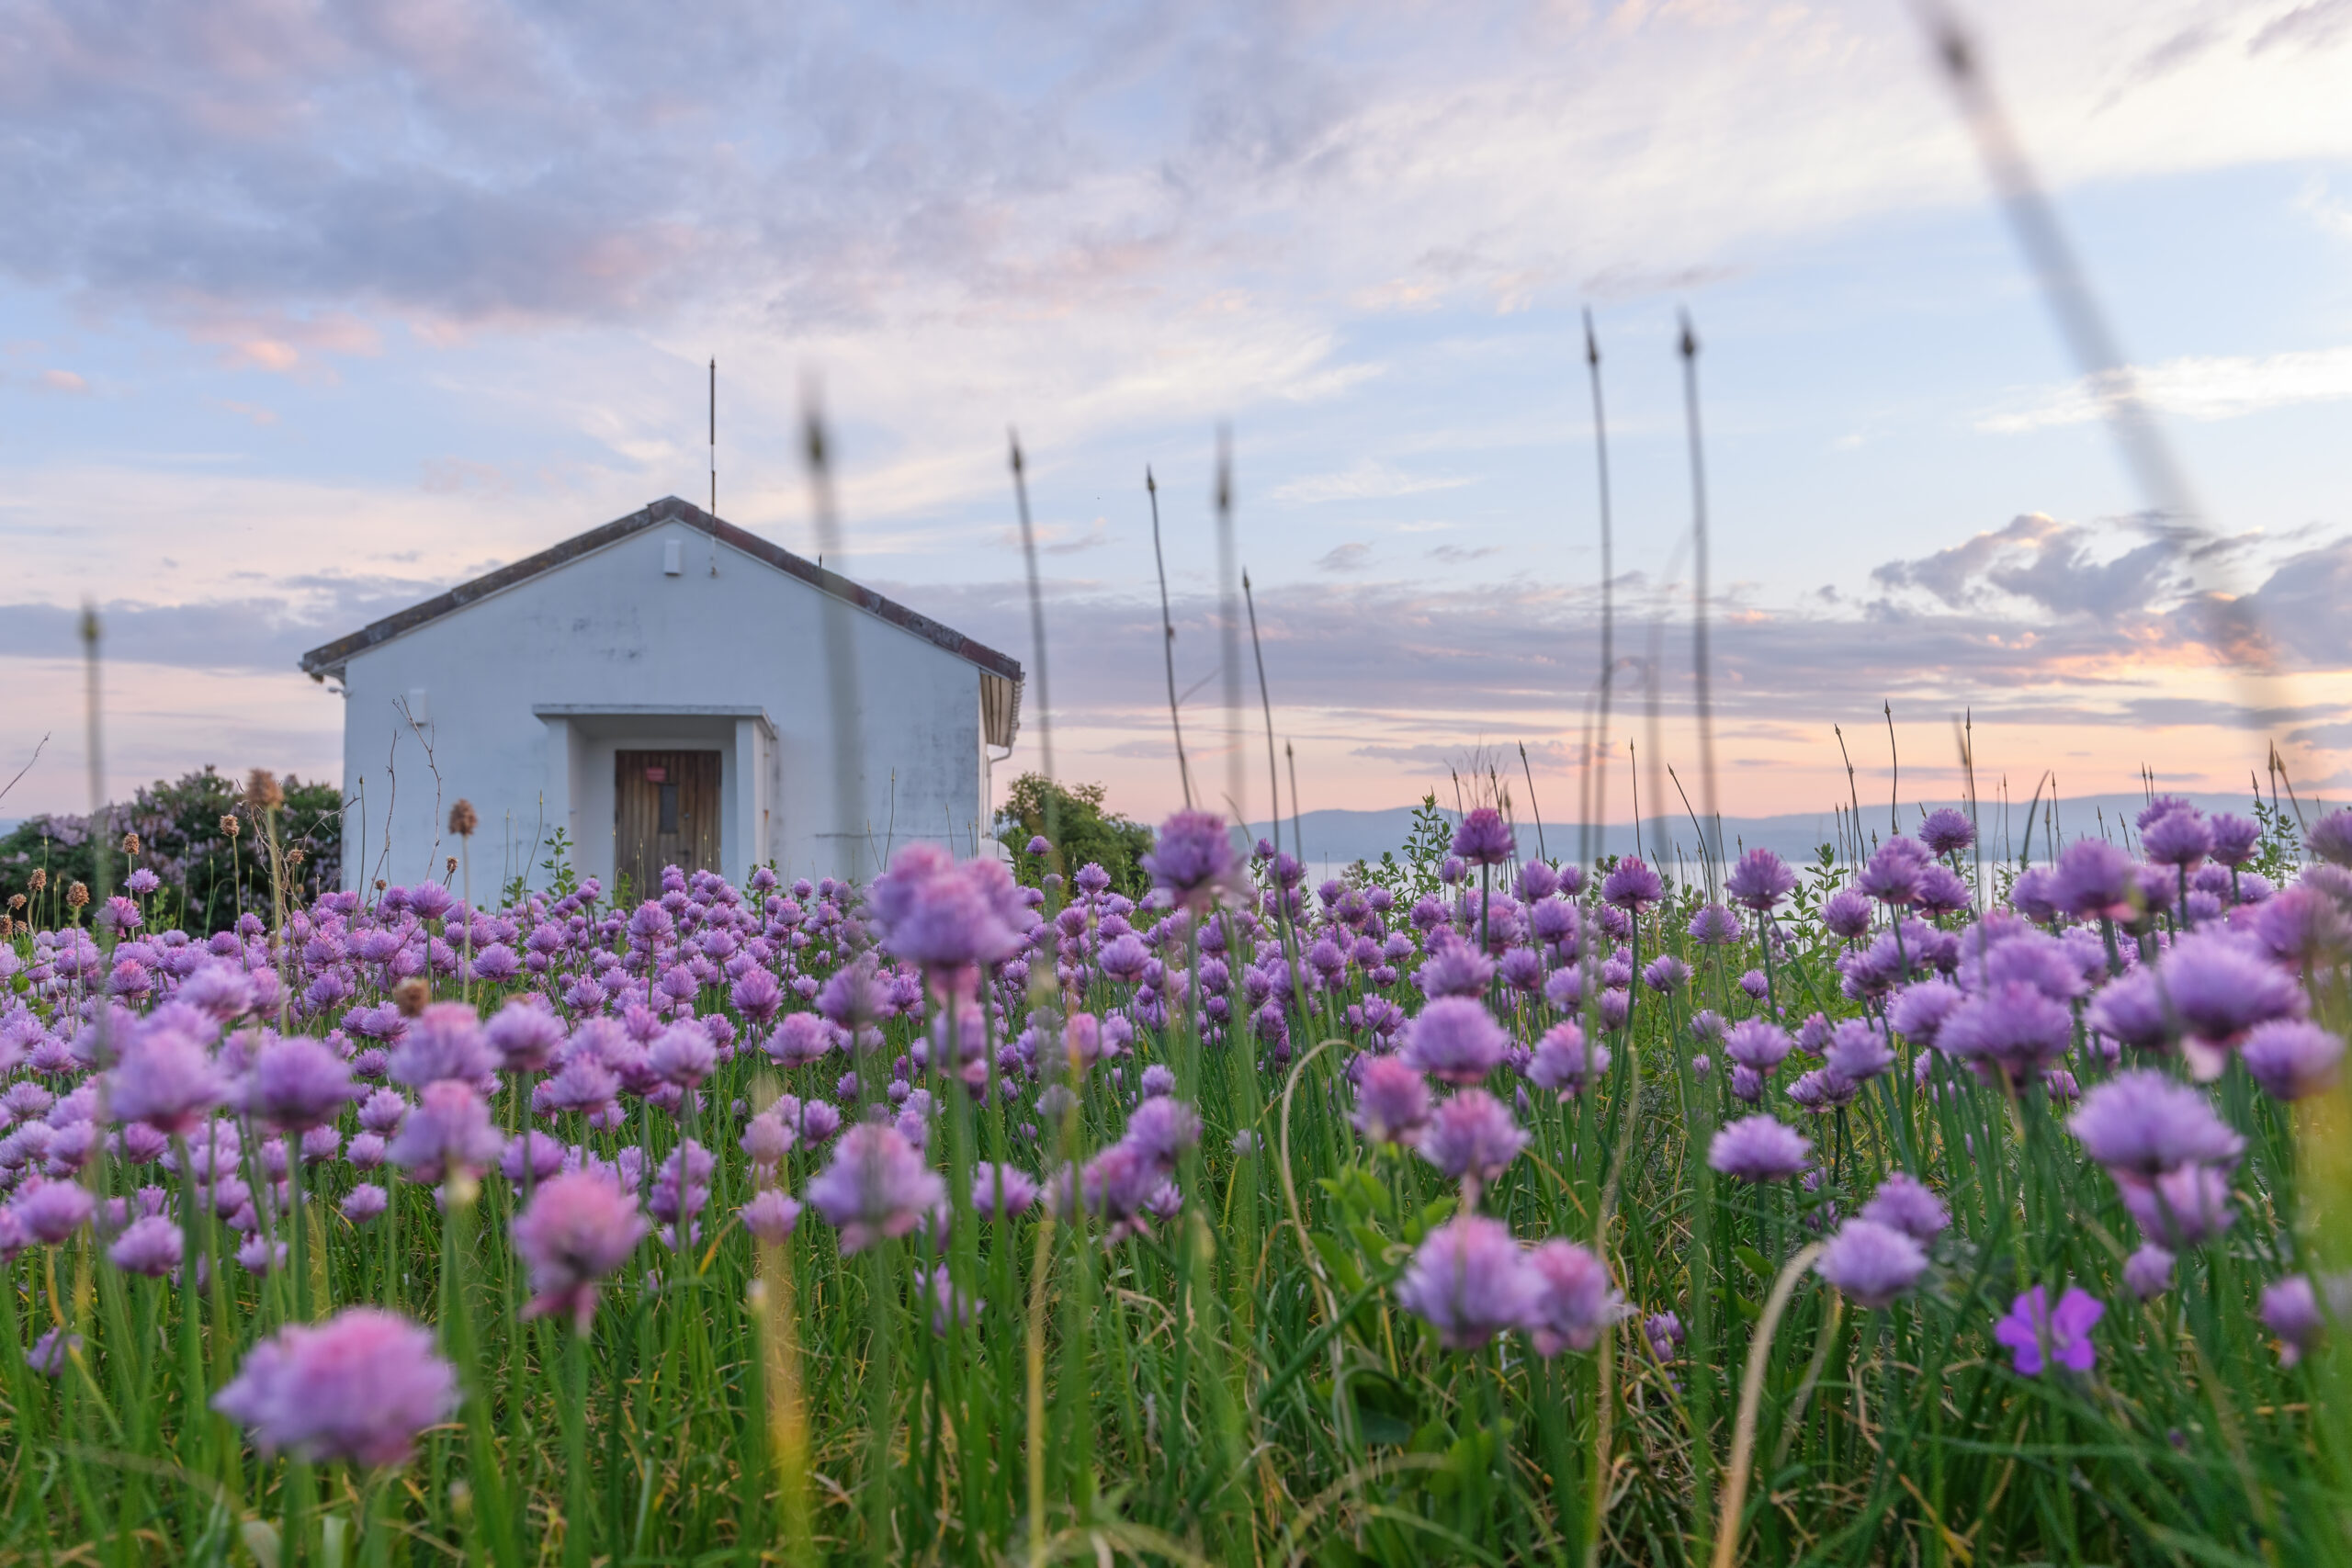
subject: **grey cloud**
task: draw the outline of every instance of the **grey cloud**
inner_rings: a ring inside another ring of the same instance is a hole
[[[98,605],[105,656],[110,660],[202,670],[291,673],[300,653],[434,593],[440,584],[388,580],[297,578],[285,581],[277,592],[176,604],[111,602]],[[46,604],[0,604],[0,657],[80,658],[79,609]]]
[[[1370,555],[1370,546],[1361,542],[1346,542],[1334,547],[1317,559],[1317,567],[1326,572],[1341,573],[1360,571],[1367,565]]]
[[[2257,55],[2276,48],[2319,50],[2332,46],[2352,29],[2352,0],[2313,0],[2274,17],[2261,28],[2248,43],[2248,53]]]
[[[2059,615],[2081,613],[2109,617],[2148,609],[2156,598],[2185,586],[2178,564],[2185,542],[2174,534],[2136,520],[2103,527],[2061,522],[2033,513],[1924,558],[1885,563],[1872,570],[1872,581],[1886,590],[1919,589],[1953,609],[1987,604],[2003,595],[2022,599]],[[2097,559],[2094,549],[2117,529],[2128,529],[2145,540],[2110,560]]]

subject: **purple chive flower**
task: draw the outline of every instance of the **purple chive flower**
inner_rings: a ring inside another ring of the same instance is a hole
[[[1931,813],[1924,819],[1918,831],[1919,839],[1932,853],[1939,858],[1951,855],[1966,849],[1973,843],[1976,836],[1974,828],[1964,813],[1946,807]]]
[[[2323,860],[2337,865],[2352,866],[2352,808],[2344,808],[2329,813],[2310,828],[2307,841],[2312,852]]]
[[[2163,1294],[2172,1287],[2176,1260],[2174,1253],[2154,1243],[2146,1243],[2137,1249],[2126,1259],[2122,1273],[2124,1284],[2139,1300],[2147,1301]]]
[[[1533,1286],[1530,1308],[1523,1322],[1539,1354],[1551,1357],[1564,1349],[1590,1350],[1605,1330],[1625,1314],[1623,1298],[1613,1287],[1606,1265],[1589,1248],[1559,1237],[1538,1246],[1525,1256],[1524,1266]]]
[[[1939,863],[1931,863],[1922,867],[1913,902],[1917,913],[1931,917],[1951,914],[1969,908],[1973,899],[1967,884],[1949,867]]]
[[[862,1122],[843,1134],[827,1168],[808,1184],[805,1200],[840,1232],[840,1250],[845,1255],[858,1252],[887,1237],[902,1236],[945,1201],[944,1181],[924,1163],[920,1154],[894,1126]]]
[[[250,1431],[265,1454],[286,1449],[312,1462],[344,1459],[368,1469],[402,1463],[409,1458],[417,1434],[454,1415],[459,1399],[454,1369],[435,1351],[433,1332],[394,1314],[370,1307],[352,1307],[319,1325],[293,1325],[253,1348],[236,1377],[213,1398],[212,1406]]]
[[[162,1215],[150,1215],[132,1221],[108,1247],[108,1259],[125,1272],[153,1278],[164,1278],[178,1269],[182,1258],[184,1241],[181,1226]]]
[[[303,1035],[277,1040],[263,1049],[252,1070],[249,1106],[267,1125],[284,1131],[303,1132],[333,1122],[354,1096],[348,1065],[322,1042]]]
[[[1445,1348],[1474,1350],[1533,1315],[1541,1287],[1508,1229],[1498,1220],[1464,1213],[1428,1233],[1395,1291],[1398,1304],[1432,1325]]]
[[[1009,1165],[1001,1166],[980,1160],[973,1165],[972,1200],[975,1212],[983,1219],[996,1220],[1012,1218],[1027,1213],[1036,1202],[1040,1190],[1038,1182],[1026,1173]]]
[[[1924,1246],[1931,1243],[1950,1224],[1949,1211],[1931,1190],[1905,1173],[1897,1172],[1886,1178],[1859,1213],[1859,1218],[1901,1231]]]
[[[2122,1202],[2144,1235],[2176,1250],[2198,1246],[2221,1235],[2234,1222],[2227,1168],[2210,1165],[2188,1165],[2151,1178],[2120,1175],[2116,1178]]]
[[[1952,1008],[1937,1031],[1937,1048],[1942,1053],[2006,1071],[2011,1080],[2019,1083],[2062,1058],[2072,1041],[2073,1017],[2069,1008],[2026,983],[2008,980]]]
[[[1580,1027],[1571,1020],[1554,1026],[1538,1040],[1525,1072],[1529,1081],[1542,1089],[1553,1091],[1564,1102],[1607,1071],[1611,1058],[1608,1048],[1590,1045]]]
[[[1508,863],[1516,853],[1515,837],[1497,808],[1483,807],[1469,810],[1457,828],[1452,842],[1453,854],[1470,865],[1497,865]]]
[[[2322,1311],[2320,1297],[2309,1275],[2285,1277],[2264,1289],[2258,1314],[2267,1327],[2280,1340],[2280,1362],[2292,1367],[2323,1340],[2330,1313],[2339,1322],[2352,1318],[2352,1272],[2332,1276],[2326,1285],[2327,1313]]]
[[[1828,1241],[1815,1266],[1817,1273],[1859,1305],[1867,1308],[1883,1307],[1911,1290],[1928,1268],[1928,1257],[1918,1241],[1901,1228],[1859,1216],[1843,1224]]]
[[[1786,1030],[1763,1019],[1746,1019],[1732,1026],[1724,1037],[1724,1053],[1736,1066],[1747,1067],[1762,1076],[1770,1074],[1787,1058],[1794,1043]]]
[[[1811,1163],[1812,1145],[1802,1134],[1767,1114],[1757,1114],[1726,1124],[1715,1134],[1706,1156],[1712,1169],[1752,1184],[1781,1180],[1795,1176]]]
[[[2142,826],[2142,849],[2148,862],[2156,865],[2193,870],[2213,851],[2214,835],[2211,824],[2193,807],[2165,812]]]
[[[1867,933],[1872,919],[1871,901],[1865,893],[1850,887],[1839,891],[1824,903],[1821,911],[1822,922],[1832,933],[1849,942]]]
[[[1395,1056],[1366,1057],[1357,1087],[1357,1107],[1351,1120],[1363,1137],[1377,1143],[1402,1144],[1416,1141],[1429,1122],[1432,1108],[1428,1081],[1418,1069]]]
[[[1529,1141],[1529,1134],[1518,1125],[1508,1107],[1481,1089],[1464,1089],[1439,1105],[1419,1139],[1419,1153],[1453,1179],[1487,1185],[1514,1160]]]
[[[364,1182],[354,1186],[341,1205],[342,1213],[355,1225],[364,1225],[382,1216],[390,1206],[390,1194],[386,1188],[377,1184]]]
[[[1155,1063],[1146,1066],[1138,1076],[1137,1086],[1140,1095],[1144,1098],[1166,1097],[1173,1094],[1177,1082],[1173,1070],[1165,1064]]]
[[[407,1032],[391,1054],[388,1069],[393,1080],[416,1088],[445,1080],[472,1083],[496,1069],[500,1062],[473,1009],[463,1003],[450,1002],[429,1005],[411,1022]]]
[[[867,901],[888,952],[930,972],[948,972],[1000,963],[1021,949],[1026,921],[1017,911],[1017,893],[1007,871],[999,862],[976,860],[959,864],[944,846],[919,842],[897,852],[887,873],[876,880]]]
[[[707,1030],[699,1022],[689,1019],[671,1026],[653,1041],[647,1053],[647,1066],[662,1079],[691,1093],[717,1066],[717,1049]]]
[[[40,1336],[26,1354],[27,1364],[35,1372],[53,1380],[61,1378],[71,1357],[84,1347],[84,1337],[51,1327]]]
[[[1402,1055],[1406,1063],[1447,1083],[1470,1086],[1483,1080],[1501,1063],[1510,1039],[1481,1002],[1465,997],[1441,997],[1428,1003],[1407,1029]]]
[[[150,1022],[134,1035],[120,1063],[107,1077],[110,1112],[120,1121],[143,1122],[168,1135],[183,1135],[194,1130],[226,1096],[227,1087],[209,1051],[197,1039],[169,1025]]]
[[[1719,904],[1709,903],[1696,911],[1688,924],[1687,932],[1693,940],[1703,945],[1713,946],[1728,945],[1738,941],[1742,933],[1738,919],[1730,909]]]
[[[492,1124],[488,1106],[470,1084],[448,1078],[426,1083],[417,1104],[405,1117],[399,1132],[387,1147],[386,1157],[421,1180],[445,1180],[452,1172],[464,1171],[477,1177],[498,1158],[504,1141]]]
[[[2258,1025],[2248,1033],[2239,1051],[2241,1060],[2259,1086],[2274,1099],[2292,1101],[2322,1092],[2335,1085],[2346,1047],[2344,1040],[2317,1024],[2301,1020],[2278,1020]]]
[[[1654,991],[1662,994],[1671,994],[1689,981],[1690,973],[1688,964],[1671,953],[1660,955],[1643,967],[1642,977],[1645,985]]]
[[[1837,1025],[1825,1053],[1825,1064],[1830,1071],[1859,1086],[1883,1074],[1894,1066],[1895,1058],[1891,1047],[1867,1020],[1848,1020]]]
[[[2010,1313],[1995,1325],[1994,1338],[2013,1352],[2015,1371],[2025,1376],[2041,1376],[2050,1361],[2077,1372],[2088,1372],[2095,1363],[2097,1352],[2089,1333],[2104,1314],[2104,1303],[2078,1287],[2069,1287],[2052,1310],[2044,1286],[2038,1284],[2015,1298]]]
[[[2202,1093],[2154,1069],[2130,1069],[2090,1089],[2067,1123],[2090,1158],[2116,1175],[2151,1179],[2192,1165],[2233,1165],[2244,1150],[2244,1139],[2223,1122]]]
[[[509,1072],[536,1073],[547,1069],[566,1037],[562,1021],[535,997],[518,997],[508,1001],[485,1027],[485,1037]]]
[[[1736,904],[1759,913],[1769,913],[1786,898],[1797,884],[1795,874],[1780,855],[1768,849],[1758,848],[1747,851],[1727,874],[1724,886],[1727,896]]]
[[[92,1219],[96,1202],[88,1190],[74,1180],[48,1179],[19,1190],[9,1207],[24,1235],[36,1245],[55,1245],[64,1242]]]
[[[1944,1019],[1964,999],[1960,988],[1944,979],[1929,979],[1917,982],[1894,993],[1888,1003],[1887,1017],[1890,1027],[1917,1046],[1933,1046]]]
[[[2050,898],[2057,909],[2085,919],[2130,919],[2136,912],[2139,895],[2133,861],[2125,852],[2101,840],[2084,839],[2068,845],[2059,855],[2050,887]]]
[[[1141,866],[1180,907],[1204,908],[1238,885],[1241,867],[1227,822],[1215,812],[1182,811],[1172,814],[1160,827],[1152,849],[1141,858]]]
[[[2223,866],[2237,867],[2253,859],[2261,837],[2259,823],[2231,814],[2217,814],[2208,820],[2212,838],[2211,858]]]
[[[569,1314],[577,1331],[585,1335],[594,1317],[598,1282],[624,1263],[648,1234],[650,1226],[633,1198],[605,1175],[583,1170],[557,1175],[537,1186],[529,1205],[511,1226],[513,1245],[526,1264],[534,1293],[522,1316]]]
[[[1171,1098],[1155,1098],[1145,1100],[1133,1111],[1122,1141],[1137,1150],[1164,1171],[1172,1170],[1179,1157],[1198,1142],[1201,1133],[1201,1121],[1191,1105]]]
[[[1920,876],[1929,858],[1922,846],[1906,837],[1896,836],[1879,847],[1857,875],[1857,889],[1873,900],[1900,908],[1910,905],[1917,894]]]
[[[1415,981],[1429,998],[1476,998],[1484,994],[1495,973],[1495,963],[1450,931],[1441,931],[1432,936],[1425,961],[1415,973]]]
[[[741,1208],[740,1215],[746,1229],[757,1241],[769,1246],[781,1246],[795,1230],[802,1206],[783,1190],[772,1189],[758,1193]]]
[[[1645,907],[1657,902],[1665,897],[1665,886],[1660,875],[1638,857],[1629,856],[1622,858],[1602,882],[1602,896],[1605,903],[1636,914]]]

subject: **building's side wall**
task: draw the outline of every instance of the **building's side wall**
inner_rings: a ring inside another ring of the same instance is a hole
[[[865,767],[847,840],[838,833],[822,593],[680,525],[652,528],[351,658],[345,674],[346,884],[442,875],[448,804],[468,797],[482,821],[469,855],[476,896],[490,897],[499,878],[544,858],[526,847],[562,825],[576,847],[576,866],[609,878],[612,858],[612,750],[618,745],[694,744],[722,750],[723,851],[730,877],[772,861],[785,875],[870,874],[892,845],[918,838],[947,840],[962,854],[987,830],[977,671],[965,660],[875,616],[850,611]],[[664,574],[664,543],[678,541],[683,572]],[[412,726],[402,715],[411,701],[423,720]]]

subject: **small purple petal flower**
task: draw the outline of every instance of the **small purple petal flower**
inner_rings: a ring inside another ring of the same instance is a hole
[[[133,1037],[119,1065],[108,1075],[108,1106],[118,1120],[142,1122],[169,1135],[192,1132],[226,1096],[227,1086],[207,1048],[189,1034],[168,1024],[149,1023]]]
[[[342,1203],[341,1209],[345,1217],[356,1225],[364,1225],[381,1216],[390,1207],[390,1194],[385,1187],[373,1183],[364,1182],[354,1186]]]
[[[584,1170],[557,1175],[537,1187],[528,1206],[511,1226],[513,1246],[526,1266],[534,1294],[522,1315],[570,1315],[577,1331],[585,1335],[594,1316],[598,1283],[625,1262],[651,1228],[633,1198],[605,1174]]]
[[[2307,841],[2312,852],[2323,860],[2337,865],[2352,866],[2352,807],[2330,812],[2311,827]]]
[[[1571,1020],[1555,1025],[1539,1039],[1526,1070],[1526,1077],[1539,1088],[1553,1091],[1563,1102],[1608,1070],[1611,1057],[1607,1047],[1590,1045],[1580,1027]]]
[[[2165,812],[2142,826],[2142,850],[2151,864],[2193,870],[2211,853],[2215,843],[2212,827],[2199,811],[2185,807],[2180,809]]]
[[[485,1027],[485,1037],[509,1072],[534,1073],[545,1070],[566,1038],[562,1021],[536,997],[517,997],[508,1001]]]
[[[1853,888],[1846,888],[1832,896],[1822,907],[1821,918],[1825,926],[1835,935],[1849,941],[1862,936],[1869,931],[1872,919],[1871,901],[1866,894]]]
[[[352,1307],[319,1325],[294,1325],[252,1348],[237,1376],[214,1397],[212,1406],[250,1431],[265,1453],[287,1449],[313,1462],[344,1459],[368,1469],[401,1463],[409,1458],[417,1434],[454,1415],[458,1400],[455,1371],[436,1351],[432,1332],[393,1314],[370,1307]]]
[[[1811,1163],[1812,1145],[1800,1133],[1769,1115],[1758,1114],[1727,1124],[1716,1132],[1707,1156],[1709,1166],[1719,1172],[1750,1183],[1782,1180],[1796,1175]]]
[[[1841,1225],[1829,1240],[1815,1264],[1815,1271],[1859,1305],[1867,1308],[1883,1307],[1908,1292],[1927,1270],[1928,1259],[1919,1242],[1903,1229],[1859,1216]]]
[[[2228,1173],[2222,1167],[2191,1164],[2151,1178],[2124,1175],[2117,1177],[2120,1197],[2145,1235],[2175,1250],[2196,1247],[2219,1235],[2235,1221]]]
[[[489,1041],[473,1009],[460,1002],[428,1005],[409,1025],[408,1031],[391,1055],[388,1070],[394,1080],[415,1088],[443,1081],[475,1082],[499,1066],[499,1056]]]
[[[2062,1058],[2072,1042],[2073,1015],[2067,1007],[2024,982],[2007,981],[1962,1003],[1946,1015],[1937,1032],[1937,1048],[1945,1054],[2004,1069],[2014,1081],[2021,1081]]]
[[[2209,821],[2213,842],[2210,852],[2213,860],[2227,867],[2240,866],[2254,858],[2261,835],[2259,823],[2232,814],[2216,814]]]
[[[2286,1277],[2266,1287],[2260,1301],[2259,1317],[2281,1342],[2279,1354],[2282,1364],[2292,1366],[2317,1346],[2324,1337],[2330,1314],[2339,1323],[2352,1319],[2352,1271],[2330,1277],[2326,1286],[2327,1312],[2323,1314],[2319,1293],[2307,1274]]]
[[[2041,1376],[2051,1361],[2077,1372],[2088,1372],[2095,1363],[2097,1351],[2089,1332],[2104,1314],[2104,1304],[2078,1287],[2069,1287],[2052,1311],[2044,1286],[2038,1284],[2016,1297],[2010,1313],[1995,1325],[1994,1338],[2012,1350],[2015,1369],[2022,1376]]]
[[[1754,1018],[1741,1021],[1727,1032],[1724,1046],[1726,1056],[1737,1066],[1747,1067],[1761,1076],[1770,1075],[1788,1057],[1794,1043],[1786,1030],[1763,1019]]]
[[[2101,840],[2084,839],[2068,845],[2059,855],[2050,887],[2050,898],[2058,909],[2085,919],[2129,919],[2136,911],[2139,894],[2133,861],[2125,852]]]
[[[1397,1303],[1430,1324],[1448,1348],[1475,1349],[1532,1316],[1542,1287],[1507,1228],[1498,1220],[1464,1213],[1428,1233],[1395,1291]]]
[[[8,1207],[25,1234],[36,1245],[55,1245],[64,1242],[92,1219],[96,1204],[89,1191],[74,1180],[47,1179],[19,1190]]]

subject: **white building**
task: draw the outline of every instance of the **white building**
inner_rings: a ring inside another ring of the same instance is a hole
[[[311,650],[300,663],[315,680],[339,682],[345,700],[345,886],[441,879],[459,847],[446,827],[450,805],[464,797],[480,818],[463,859],[477,898],[526,869],[543,886],[540,843],[561,828],[579,874],[656,887],[662,865],[715,870],[740,882],[755,864],[771,863],[785,876],[872,875],[894,845],[929,838],[967,855],[987,852],[991,764],[1009,752],[1017,725],[1023,671],[1015,660],[675,498],[668,498]],[[836,810],[836,732],[826,623],[836,601],[854,672],[855,810]]]

